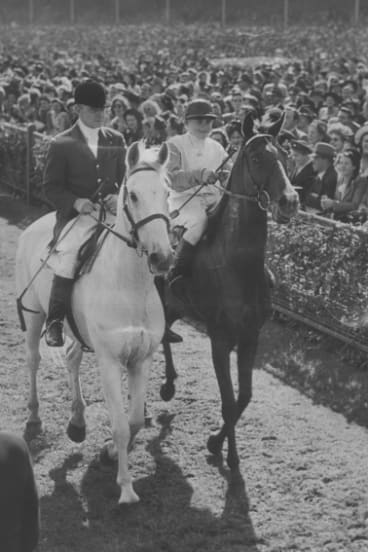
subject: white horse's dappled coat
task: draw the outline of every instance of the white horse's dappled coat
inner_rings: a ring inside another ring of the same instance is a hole
[[[166,272],[172,263],[172,254],[165,217],[167,212],[166,166],[168,151],[165,143],[158,152],[146,151],[136,142],[127,151],[127,179],[119,194],[115,231],[128,237],[132,227],[122,207],[125,202],[135,222],[156,214],[164,216],[150,219],[138,229],[138,249],[130,247],[112,234],[108,235],[91,271],[76,282],[72,299],[73,310],[78,327],[85,342],[95,350],[112,426],[113,441],[118,454],[118,483],[121,487],[120,503],[128,503],[137,501],[128,470],[128,446],[144,422],[144,407],[146,380],[153,354],[161,342],[165,325],[163,309],[154,282],[154,273]],[[36,314],[25,312],[27,361],[31,383],[28,426],[40,425],[37,394],[36,377],[40,359],[39,342],[48,304],[52,277],[52,271],[44,267],[24,297],[24,306],[40,312]],[[16,271],[18,294],[22,292],[38,269],[52,235],[56,215],[52,212],[33,223],[20,237],[18,250]],[[72,416],[70,424],[81,431],[85,429],[84,410],[85,406],[79,383],[79,367],[82,356],[81,347],[67,327],[66,331],[74,342],[66,349],[66,361],[70,376],[72,391]],[[125,416],[121,387],[121,371],[123,367],[127,369],[130,401],[129,416]]]

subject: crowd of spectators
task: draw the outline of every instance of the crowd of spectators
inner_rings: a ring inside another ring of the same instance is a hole
[[[227,149],[237,150],[242,142],[241,121],[251,111],[257,123],[264,127],[284,116],[284,124],[278,139],[280,144],[288,153],[288,171],[291,181],[298,188],[303,209],[312,209],[319,214],[347,222],[365,223],[368,211],[368,43],[365,29],[351,29],[331,23],[327,26],[292,29],[283,33],[264,27],[223,29],[215,25],[166,27],[154,25],[84,28],[21,28],[14,26],[3,28],[0,37],[0,120],[20,125],[33,123],[39,132],[52,136],[70,127],[76,120],[73,98],[74,89],[83,79],[92,78],[104,83],[109,93],[109,104],[106,110],[106,124],[122,133],[128,146],[135,140],[144,139],[148,145],[160,144],[168,138],[185,131],[184,117],[186,105],[192,98],[204,98],[210,101],[216,115],[211,136]]]

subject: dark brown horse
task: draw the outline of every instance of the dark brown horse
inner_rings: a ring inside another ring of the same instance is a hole
[[[228,440],[227,464],[230,468],[236,469],[239,463],[235,434],[236,423],[251,400],[252,390],[252,373],[260,330],[270,310],[269,282],[265,270],[265,251],[267,236],[267,209],[271,206],[273,219],[279,223],[287,223],[298,211],[298,196],[286,175],[270,135],[254,133],[252,118],[248,116],[243,123],[244,142],[234,164],[227,186],[227,190],[211,223],[206,236],[198,246],[191,277],[187,282],[187,299],[184,305],[168,294],[167,301],[167,316],[169,325],[186,313],[201,320],[205,325],[211,344],[213,362],[221,394],[223,426],[216,434],[210,436],[207,446],[211,454],[220,454],[226,436]],[[170,345],[164,341],[164,351],[166,363],[166,380],[161,389],[161,395],[164,400],[170,400],[175,392],[174,380],[177,376],[173,362]],[[235,347],[237,351],[237,359],[239,391],[235,399],[230,370],[230,353]],[[280,129],[281,121],[267,131],[275,136]]]

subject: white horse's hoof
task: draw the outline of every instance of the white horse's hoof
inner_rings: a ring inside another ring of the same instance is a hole
[[[132,485],[129,485],[123,488],[122,487],[121,495],[119,500],[119,504],[132,504],[136,503],[140,501],[139,497],[135,492]]]

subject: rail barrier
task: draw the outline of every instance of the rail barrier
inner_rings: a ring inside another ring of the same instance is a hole
[[[50,205],[43,193],[42,186],[42,174],[45,156],[47,151],[49,141],[49,137],[42,134],[36,131],[35,125],[31,124],[20,126],[5,122],[0,122],[0,185],[25,199],[28,204],[33,200],[37,199],[48,205]]]
[[[269,265],[274,272],[278,282],[273,294],[273,301],[275,309],[318,330],[333,336],[368,353],[368,228],[345,224],[309,213],[301,212],[287,227],[270,222],[267,256]]]

